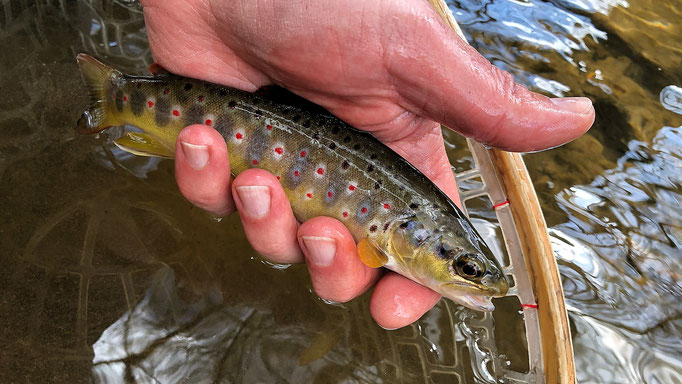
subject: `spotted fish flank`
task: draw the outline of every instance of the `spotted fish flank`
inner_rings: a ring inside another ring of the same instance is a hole
[[[454,203],[420,172],[369,133],[356,130],[319,107],[280,89],[272,88],[260,90],[255,94],[169,74],[147,77],[127,76],[81,53],[78,61],[84,81],[89,88],[92,104],[78,123],[77,130],[82,133],[93,133],[114,125],[130,125],[138,127],[142,132],[129,133],[114,142],[123,149],[136,154],[172,157],[179,132],[189,124],[202,123],[214,128],[226,139],[231,169],[235,175],[249,168],[262,168],[274,174],[282,184],[296,217],[303,221],[322,214],[342,220],[358,243],[361,260],[371,266],[385,266],[462,304],[478,310],[492,310],[491,297],[503,296],[509,287],[497,261],[471,224]]]

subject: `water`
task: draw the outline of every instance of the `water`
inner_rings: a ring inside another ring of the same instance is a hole
[[[513,314],[519,303],[497,302],[495,335],[498,357],[487,339],[493,319],[443,302],[414,326],[388,333],[375,326],[367,312],[367,296],[345,305],[331,305],[315,298],[303,267],[273,268],[251,252],[234,217],[218,222],[185,202],[174,187],[171,162],[129,156],[111,147],[109,134],[96,138],[75,136],[73,126],[86,101],[74,61],[75,53],[83,51],[102,57],[130,73],[142,73],[150,61],[139,7],[130,1],[37,2],[0,0],[0,179],[0,342],[0,382],[108,382],[171,380],[242,382],[418,382],[429,372],[433,382],[503,381],[501,366],[520,373],[528,363],[513,345],[518,343]],[[578,378],[581,383],[682,383],[681,295],[682,231],[682,120],[679,91],[682,84],[681,2],[604,0],[508,1],[455,1],[451,5],[468,38],[486,57],[535,90],[554,95],[587,95],[595,101],[597,122],[589,134],[562,148],[525,156],[548,221],[564,283],[572,326]],[[455,166],[465,169],[471,161],[458,138],[448,134]],[[487,211],[475,209],[474,216],[486,220]]]

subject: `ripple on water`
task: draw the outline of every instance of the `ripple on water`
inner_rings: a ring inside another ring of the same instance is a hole
[[[682,180],[682,128],[664,127],[651,144],[634,141],[629,144],[630,150],[620,159],[616,168],[606,172],[589,185],[569,188],[558,195],[559,205],[569,216],[569,221],[553,228],[551,232],[555,252],[559,261],[568,305],[575,330],[574,341],[579,382],[632,382],[669,383],[682,381],[682,319],[682,281],[680,277],[682,266]]]

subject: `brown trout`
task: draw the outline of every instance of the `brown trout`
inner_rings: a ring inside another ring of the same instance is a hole
[[[473,309],[492,310],[491,297],[503,297],[509,288],[501,268],[488,247],[459,208],[421,172],[370,134],[351,127],[320,107],[277,88],[251,93],[211,83],[164,73],[151,77],[137,77],[125,75],[84,54],[77,57],[83,79],[89,90],[91,105],[78,122],[77,132],[94,133],[112,126],[127,125],[138,127],[142,132],[129,132],[114,142],[122,149],[138,155],[173,157],[176,138],[183,128],[192,124],[205,124],[217,130],[226,140],[232,173],[236,175],[249,168],[262,168],[272,173],[280,180],[298,220],[303,221],[316,216],[330,216],[343,222],[357,241],[360,259],[370,267],[386,267],[438,292],[444,296]]]

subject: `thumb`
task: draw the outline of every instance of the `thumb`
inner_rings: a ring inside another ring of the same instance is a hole
[[[595,113],[590,100],[586,98],[551,98],[532,92],[515,82],[510,74],[494,66],[450,29],[441,23],[434,13],[434,17],[421,19],[426,25],[415,25],[406,44],[404,38],[400,43],[387,46],[387,66],[397,85],[396,89],[405,103],[404,107],[414,113],[439,122],[465,135],[490,146],[513,151],[534,151],[558,146],[574,139],[586,132],[594,121]]]

